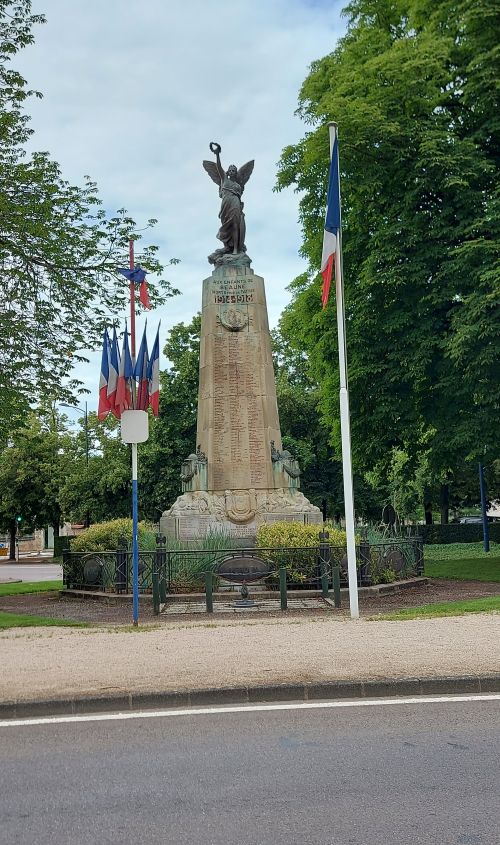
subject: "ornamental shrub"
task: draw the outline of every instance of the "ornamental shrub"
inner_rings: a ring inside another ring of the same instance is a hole
[[[259,555],[277,569],[286,568],[290,584],[301,584],[318,576],[318,555],[308,549],[319,548],[319,535],[321,527],[317,525],[309,525],[297,522],[285,521],[262,524],[257,531],[257,548],[265,550]],[[324,528],[329,534],[328,540],[330,545],[344,548],[346,544],[346,536],[345,532],[327,523]],[[277,579],[277,573],[272,579]]]
[[[319,546],[319,534],[322,529],[319,525],[304,524],[300,522],[283,521],[262,524],[257,530],[257,547],[262,548],[294,548]],[[335,527],[329,523],[325,523],[325,529],[329,534],[329,545],[346,546],[346,532]]]
[[[116,550],[121,537],[125,537],[130,548],[132,547],[132,519],[121,518],[92,525],[78,536],[71,539],[71,552],[89,552],[112,551]],[[151,524],[139,521],[138,530],[139,550],[155,550],[155,530]]]

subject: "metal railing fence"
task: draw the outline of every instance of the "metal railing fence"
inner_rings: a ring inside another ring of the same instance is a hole
[[[152,593],[154,600],[163,600],[167,593],[204,592],[206,572],[212,572],[216,578],[214,586],[219,586],[224,579],[216,573],[222,563],[231,559],[255,558],[265,562],[270,572],[263,579],[267,588],[279,590],[279,571],[285,569],[288,589],[323,589],[325,576],[332,584],[335,566],[339,568],[341,586],[347,585],[347,554],[344,546],[332,545],[322,540],[314,547],[261,548],[201,550],[195,549],[171,550],[166,547],[165,538],[158,535],[156,549],[139,551],[139,589],[141,593]],[[65,587],[69,588],[127,594],[132,592],[132,552],[123,541],[116,551],[78,552],[63,550],[63,580]],[[365,586],[423,574],[423,543],[420,537],[394,538],[372,544],[362,540],[356,547],[357,559],[358,585]]]

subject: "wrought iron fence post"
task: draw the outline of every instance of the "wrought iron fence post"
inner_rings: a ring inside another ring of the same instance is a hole
[[[153,569],[152,576],[152,583],[153,605],[153,609],[154,615],[159,615],[160,611],[160,605],[159,582],[159,577],[157,569]]]
[[[359,575],[360,585],[369,585],[371,581],[370,562],[371,564],[370,546],[364,537],[359,544]]]
[[[115,587],[117,594],[124,590],[128,593],[127,584],[128,586],[127,569],[127,552],[128,548],[126,538],[120,535],[118,542],[118,547],[116,551],[115,578]]]
[[[416,567],[415,568],[416,574],[421,577],[424,573],[424,542],[422,536],[419,535],[414,538],[415,546]]]
[[[279,572],[280,590],[280,594],[281,610],[283,611],[287,610],[287,573],[285,568],[280,568]]]
[[[340,565],[333,566],[333,583],[334,599],[334,603],[336,608],[341,608],[340,578]]]
[[[63,584],[66,588],[70,588],[73,586],[72,583],[68,583],[68,568],[69,562],[68,558],[70,553],[69,549],[63,548],[62,552],[63,568]]]
[[[320,564],[320,573],[322,590],[322,594],[324,597],[328,597],[329,591],[329,578],[328,573],[331,557],[331,552],[329,542],[329,532],[325,531],[321,531],[319,534],[320,544],[319,548]]]
[[[206,603],[206,613],[213,613],[213,574],[210,570],[205,573],[205,581]]]
[[[165,544],[166,544],[166,537],[160,533],[155,536],[156,546],[154,554],[154,558],[153,571],[156,571],[158,578],[159,598],[159,602],[164,604],[166,600],[166,564],[167,556]]]

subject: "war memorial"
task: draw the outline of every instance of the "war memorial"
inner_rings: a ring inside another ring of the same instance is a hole
[[[263,523],[286,520],[321,524],[323,515],[300,491],[300,469],[297,461],[282,447],[265,292],[264,278],[254,273],[245,243],[245,219],[241,197],[255,165],[252,160],[238,169],[233,164],[224,172],[220,158],[221,147],[214,142],[209,145],[216,161],[204,161],[203,166],[218,187],[221,200],[219,238],[223,245],[207,258],[215,269],[202,283],[202,310],[196,444],[181,466],[182,493],[160,519],[160,530],[168,537],[189,540],[202,538],[216,531],[225,533],[237,542],[253,545],[258,527]]]

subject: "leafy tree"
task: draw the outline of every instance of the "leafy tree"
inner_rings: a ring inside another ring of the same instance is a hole
[[[64,445],[67,441],[67,436],[60,433],[51,423],[50,418],[31,413],[24,425],[12,432],[9,444],[2,452],[0,458],[0,527],[10,535],[10,557],[15,558],[16,516],[23,518],[18,527],[32,529],[45,527],[48,523],[53,527],[54,535],[58,536],[62,516],[59,495],[59,490],[64,470]]]
[[[93,523],[129,516],[131,509],[131,464],[130,447],[121,442],[119,424],[114,417],[108,416],[104,422],[99,421],[95,413],[89,413],[87,422],[88,432],[82,427],[76,436],[72,438],[68,448],[65,475],[61,482],[59,494],[61,507],[65,519],[75,522],[88,522]],[[87,463],[86,437],[88,433],[89,453]]]
[[[196,314],[189,324],[179,323],[172,328],[164,348],[164,353],[171,365],[160,374],[161,387],[159,417],[151,421],[149,441],[141,448],[139,463],[139,481],[141,500],[141,517],[156,522],[163,511],[170,506],[181,492],[180,470],[182,461],[196,449],[196,436],[201,314]]]
[[[140,238],[136,225],[123,209],[110,218],[102,208],[95,183],[87,177],[82,188],[65,182],[57,164],[45,153],[26,154],[24,146],[31,133],[23,110],[26,100],[35,93],[28,88],[22,76],[11,67],[11,61],[20,50],[33,42],[32,27],[44,22],[43,15],[31,15],[31,0],[0,0],[0,181],[0,264],[3,286],[0,308],[0,436],[5,439],[9,424],[25,410],[28,404],[46,396],[71,401],[78,384],[71,376],[72,364],[84,360],[81,351],[98,345],[104,323],[126,303],[128,291],[116,269],[127,260],[128,237]],[[147,271],[160,274],[163,268],[157,257],[157,247],[149,246],[136,255],[137,259]],[[168,281],[150,282],[151,301],[156,305],[175,293]],[[149,220],[148,228],[157,221]]]
[[[333,306],[320,314],[318,285],[314,277],[319,266],[328,168],[327,120],[336,119],[340,127],[344,261],[354,467],[363,474],[384,462],[388,473],[394,448],[408,455],[410,467],[418,465],[420,456],[429,449],[433,484],[440,480],[443,496],[460,463],[486,452],[489,461],[498,455],[497,423],[500,400],[498,373],[500,304],[498,185],[497,175],[499,154],[498,63],[499,6],[494,0],[357,0],[347,5],[348,32],[331,54],[314,63],[299,95],[299,113],[310,129],[301,142],[282,151],[277,189],[293,186],[302,193],[300,213],[303,230],[302,252],[310,260],[310,271],[293,282],[294,299],[282,317],[283,330],[297,347],[306,351],[321,392],[320,408],[340,452],[336,329]]]

